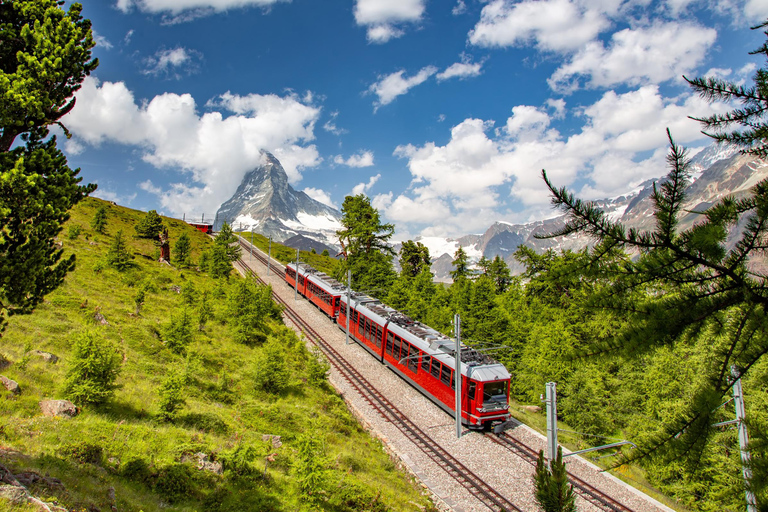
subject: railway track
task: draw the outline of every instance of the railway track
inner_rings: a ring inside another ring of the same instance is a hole
[[[306,337],[322,351],[332,365],[342,376],[373,408],[376,412],[393,425],[408,439],[455,480],[491,510],[522,511],[443,448],[406,416],[390,401],[383,395],[337,351],[283,299],[274,293],[273,298],[284,307],[284,312],[289,319],[300,328]],[[255,275],[243,262],[237,261],[241,268],[248,274]],[[260,282],[265,283],[257,277]]]
[[[409,419],[399,412],[395,406],[384,396],[377,392],[371,384],[356,370],[280,297],[273,293],[274,299],[285,308],[286,315],[302,330],[310,341],[319,347],[341,374],[381,416],[394,425],[410,440],[450,474],[453,478],[471,492],[480,494],[479,499],[493,510],[520,510],[470,471],[435,442]],[[635,512],[631,509],[574,474],[568,470],[568,477],[578,495],[598,509],[610,512]],[[507,434],[503,433],[499,435],[487,434],[487,438],[518,456],[535,467],[538,456],[537,451]],[[257,248],[252,254],[260,262],[267,266],[267,257]],[[251,245],[240,238],[238,243],[246,251],[250,251]],[[236,262],[248,273],[255,275],[242,261]],[[274,273],[285,282],[285,276],[278,271]],[[272,269],[282,264],[272,261]],[[260,282],[265,284],[263,280],[257,277]]]

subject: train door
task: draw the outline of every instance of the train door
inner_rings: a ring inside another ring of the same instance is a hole
[[[477,383],[473,380],[465,378],[464,394],[463,398],[464,410],[468,413],[467,420],[470,426],[477,423],[473,423],[472,415],[476,415],[477,405]]]

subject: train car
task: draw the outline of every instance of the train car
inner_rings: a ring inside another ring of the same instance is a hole
[[[298,292],[317,304],[313,286],[340,293],[335,312],[339,329],[346,330],[349,321],[349,336],[378,360],[389,367],[433,402],[451,415],[455,415],[455,364],[457,345],[456,341],[365,294],[353,292],[348,296],[345,288],[336,281],[304,264],[300,264],[297,272],[295,263],[286,266],[286,281],[294,287],[298,286]],[[504,366],[474,349],[459,343],[461,363],[462,423],[470,428],[484,428],[509,420],[509,388],[511,376]],[[346,312],[349,305],[349,319]]]
[[[297,286],[298,279],[298,292],[308,299],[327,315],[330,319],[334,320],[338,314],[341,294],[345,289],[343,285],[326,274],[309,266],[311,265],[299,263],[298,266],[294,263],[290,263],[286,266],[285,275],[286,281],[293,287]]]

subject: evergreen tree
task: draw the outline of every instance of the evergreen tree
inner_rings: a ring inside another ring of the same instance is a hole
[[[489,265],[487,273],[489,277],[493,280],[496,286],[496,292],[500,294],[505,292],[512,280],[509,267],[503,259],[498,254]]]
[[[186,381],[186,377],[182,371],[172,369],[163,382],[158,392],[159,400],[160,418],[165,421],[174,421],[178,415],[179,410],[185,405],[184,388]]]
[[[109,249],[107,256],[107,264],[120,271],[125,270],[132,265],[131,256],[128,252],[126,243],[123,237],[122,230],[118,230],[114,236],[113,241]]]
[[[93,332],[85,331],[76,335],[73,346],[73,351],[64,387],[64,395],[77,404],[100,404],[106,402],[113,394],[117,386],[115,382],[120,372],[120,359],[112,343]]]
[[[188,266],[191,254],[191,247],[190,238],[186,232],[181,234],[173,248],[173,261],[179,266]]]
[[[101,234],[104,234],[107,222],[107,209],[105,205],[100,205],[95,212],[93,217],[91,221],[91,226],[94,231]]]
[[[199,295],[199,297],[196,311],[198,318],[198,330],[203,331],[206,323],[213,315],[213,309],[210,303],[208,290],[203,290]]]
[[[229,224],[224,223],[220,231],[217,235],[214,241],[215,246],[223,248],[227,260],[230,264],[240,258],[241,253],[241,249],[238,243],[238,238],[232,230]]]
[[[390,224],[382,224],[377,210],[371,206],[370,199],[361,194],[356,196],[347,196],[342,206],[342,229],[337,232],[342,249],[343,261],[337,266],[336,277],[345,282],[348,269],[352,271],[353,282],[356,289],[366,291],[375,295],[385,296],[395,277],[395,273],[392,267],[392,258],[395,253],[388,242],[394,232],[394,226]]]
[[[562,460],[562,449],[559,445],[556,459],[551,461],[549,468],[543,451],[539,451],[534,477],[535,499],[544,512],[576,512],[575,497],[573,486],[568,483],[566,467]]]
[[[193,341],[194,337],[191,326],[191,319],[185,306],[179,313],[172,315],[170,320],[164,329],[164,341],[169,349],[174,353],[183,355],[186,351],[186,347]]]
[[[450,273],[455,283],[456,282],[468,278],[470,273],[468,256],[460,245],[454,255],[454,259],[452,262],[454,269]]]
[[[742,151],[763,158],[768,157],[768,119],[765,114],[768,109],[768,68],[763,67],[756,71],[753,85],[748,87],[715,77],[690,79],[684,77],[695,91],[708,101],[739,102],[743,107],[724,114],[716,114],[703,118],[692,118],[702,123],[707,131],[703,132],[718,141],[742,146]],[[768,39],[761,47],[749,54],[764,55],[768,60]],[[768,21],[752,28],[753,30],[768,27]],[[734,127],[739,127],[729,132],[727,130]],[[768,29],[763,32],[768,37]]]
[[[400,258],[401,274],[411,278],[415,277],[425,269],[429,270],[431,267],[431,260],[428,248],[419,242],[415,242],[411,240],[406,240],[402,245],[400,252]]]
[[[163,229],[163,224],[162,220],[155,210],[149,210],[134,227],[137,234],[140,238],[154,239],[156,240]]]

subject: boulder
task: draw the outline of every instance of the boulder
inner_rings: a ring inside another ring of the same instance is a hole
[[[29,497],[28,491],[23,487],[4,484],[0,484],[0,498],[7,500],[13,504],[23,504],[27,502]]]
[[[272,446],[272,447],[276,449],[282,447],[281,436],[275,435],[270,435],[266,434],[262,436],[262,440],[266,442],[271,442]]]
[[[102,313],[97,311],[94,315],[94,320],[102,325],[109,325],[109,323],[106,319]]]
[[[16,478],[11,471],[7,469],[4,465],[0,464],[0,484],[4,484],[10,486],[21,487],[22,485]]]
[[[71,402],[67,400],[48,400],[39,402],[41,410],[44,416],[53,417],[74,417],[79,413],[78,408]]]
[[[4,356],[0,353],[0,371],[5,369],[11,366],[11,362]]]
[[[4,376],[0,375],[0,381],[4,386],[7,390],[14,394],[18,394],[22,391],[18,383]]]
[[[169,288],[169,290],[175,292],[175,293],[180,294],[182,290],[180,285],[171,285]]]
[[[31,354],[41,358],[46,362],[53,364],[57,362],[59,358],[55,355],[48,352],[37,350],[32,350]]]
[[[210,472],[219,475],[223,475],[223,466],[221,462],[210,460],[209,455],[201,452],[199,452],[189,456],[184,455],[181,459],[182,462],[191,462],[196,463],[196,469]]]
[[[540,406],[530,405],[525,405],[520,408],[527,412],[534,413],[539,413],[543,410]]]

